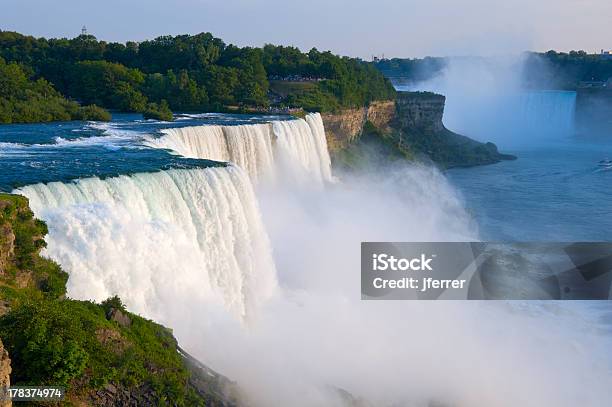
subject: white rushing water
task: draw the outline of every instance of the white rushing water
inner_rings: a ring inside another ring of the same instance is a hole
[[[73,183],[54,182],[27,186],[15,191],[28,197],[34,213],[49,224],[48,247],[44,254],[59,262],[69,272],[68,295],[72,298],[101,300],[118,293],[133,311],[152,317],[160,316],[163,305],[187,295],[219,301],[235,314],[244,319],[257,308],[257,303],[266,299],[276,288],[276,274],[267,235],[262,224],[257,202],[250,182],[245,172],[235,166],[191,170],[173,170],[104,179],[95,178],[81,179]]]
[[[470,302],[360,301],[360,241],[474,241],[479,235],[455,190],[436,168],[408,164],[360,174],[344,174],[343,181],[324,188],[309,188],[297,183],[274,183],[258,189],[256,198],[250,179],[266,178],[266,170],[283,175],[293,169],[319,181],[332,179],[320,115],[309,115],[305,119],[244,126],[208,126],[174,129],[152,142],[186,156],[237,162],[237,166],[160,172],[30,185],[14,191],[28,197],[34,214],[49,224],[46,254],[69,272],[68,293],[71,298],[102,300],[117,293],[132,311],[170,327],[183,347],[202,361],[238,383],[250,406],[347,406],[346,395],[333,389],[344,388],[366,405],[524,406],[602,406],[612,382],[607,358],[602,358],[609,346],[595,326],[557,307],[526,306],[524,311],[512,304]]]
[[[281,172],[286,176],[306,178],[311,181],[323,182],[332,180],[331,165],[323,124],[320,114],[307,114],[305,119],[288,120],[262,124],[218,126],[210,125],[165,129],[161,137],[149,139],[144,143],[151,147],[167,149],[186,157],[232,162],[247,171],[254,182],[259,182],[263,179],[275,179]]]

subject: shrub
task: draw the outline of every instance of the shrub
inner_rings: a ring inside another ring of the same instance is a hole
[[[96,105],[88,105],[80,108],[74,115],[74,119],[86,121],[110,121],[112,117],[110,113],[106,110]]]
[[[74,317],[65,307],[66,302],[45,300],[31,300],[13,308],[10,313],[0,319],[0,335],[11,356],[13,373],[12,382],[36,385],[50,384],[67,386],[72,379],[82,374],[88,360],[88,355],[83,346],[83,327],[80,320]]]
[[[154,103],[149,103],[146,109],[143,113],[143,117],[146,119],[151,119],[165,121],[173,121],[173,114],[169,107],[168,103],[164,100],[162,100],[159,105]]]

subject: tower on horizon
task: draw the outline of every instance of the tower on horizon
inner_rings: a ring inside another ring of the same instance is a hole
[[[88,33],[87,29],[85,25],[84,24],[81,30],[81,35],[88,35]]]

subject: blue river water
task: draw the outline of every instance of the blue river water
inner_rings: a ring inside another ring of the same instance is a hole
[[[102,178],[122,174],[154,171],[173,168],[191,168],[204,167],[219,164],[208,160],[186,159],[163,150],[147,147],[143,143],[147,137],[156,137],[162,129],[209,124],[240,124],[257,123],[284,119],[280,116],[263,116],[220,114],[179,115],[175,122],[165,122],[150,120],[142,120],[142,116],[137,114],[114,114],[112,122],[107,123],[93,122],[65,122],[57,123],[0,125],[0,191],[8,192],[20,186],[42,182],[65,181],[86,177],[97,176]]]
[[[482,240],[508,241],[612,241],[612,170],[599,165],[599,161],[612,157],[612,134],[609,140],[584,136],[567,136],[555,141],[538,142],[536,137],[531,145],[507,151],[519,157],[514,161],[506,161],[488,166],[448,170],[447,175],[451,182],[462,194],[468,210],[477,220]]]

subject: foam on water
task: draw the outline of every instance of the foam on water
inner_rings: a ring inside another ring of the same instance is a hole
[[[133,310],[151,317],[160,316],[165,303],[171,299],[191,295],[209,300],[216,298],[237,315],[244,319],[255,312],[258,304],[272,294],[276,286],[276,275],[267,236],[261,221],[257,203],[248,178],[240,168],[230,167],[189,170],[173,170],[104,179],[95,178],[81,179],[72,183],[56,182],[26,186],[13,192],[27,196],[36,216],[48,222],[49,228],[47,255],[60,263],[69,273],[68,295],[74,298],[101,300],[118,293]]]
[[[185,157],[194,158],[203,158],[234,163],[247,171],[254,181],[258,182],[265,178],[276,178],[281,167],[284,173],[288,172],[305,174],[308,179],[320,182],[332,181],[331,166],[322,120],[320,114],[309,114],[303,119],[276,121],[266,123],[226,126],[211,125],[176,128],[162,130],[162,137],[146,139],[145,144],[151,147],[167,149]]]

